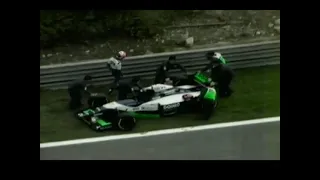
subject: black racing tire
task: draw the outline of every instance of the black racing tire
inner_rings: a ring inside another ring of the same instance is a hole
[[[133,130],[136,125],[136,119],[133,117],[129,115],[120,115],[116,123],[117,128],[122,131],[129,131]]]
[[[216,109],[218,102],[219,101],[215,101],[205,100],[205,99],[201,101],[201,108],[200,112],[202,116],[201,120],[202,119],[205,120],[209,120],[212,116],[214,113]]]
[[[93,130],[99,132],[99,129],[96,129],[96,125],[92,123],[88,126]]]

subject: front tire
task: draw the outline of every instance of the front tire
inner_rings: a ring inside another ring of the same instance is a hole
[[[117,128],[121,130],[122,131],[131,131],[136,125],[136,119],[133,117],[129,115],[124,115],[120,116],[116,123],[117,124]]]

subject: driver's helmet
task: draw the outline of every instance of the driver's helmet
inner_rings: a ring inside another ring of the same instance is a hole
[[[119,60],[123,60],[127,55],[125,51],[120,51],[116,54],[115,58]]]
[[[218,59],[220,59],[222,55],[221,54],[221,53],[216,52],[213,54],[213,58]]]
[[[220,59],[222,55],[220,54],[222,53],[216,52],[208,52],[206,55],[207,59],[209,60]]]

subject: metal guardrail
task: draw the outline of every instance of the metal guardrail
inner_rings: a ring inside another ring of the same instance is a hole
[[[280,40],[275,41],[271,41],[260,43],[255,43],[239,45],[221,47],[196,50],[175,52],[154,54],[148,55],[130,57],[123,61],[123,73],[125,78],[129,78],[134,76],[147,77],[153,77],[158,66],[171,55],[176,55],[177,59],[177,62],[182,63],[188,71],[193,72],[202,68],[208,63],[205,56],[206,52],[215,51],[221,52],[228,62],[231,67],[235,69],[269,65],[280,64]],[[106,65],[106,60],[96,60],[91,61],[53,65],[40,66],[40,87],[54,89],[66,88],[70,81],[81,78],[85,75],[88,74],[92,75],[94,84],[103,84],[110,83],[113,78]]]

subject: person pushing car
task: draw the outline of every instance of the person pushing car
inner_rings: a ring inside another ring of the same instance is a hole
[[[169,70],[180,69],[182,72],[187,73],[187,71],[181,64],[177,63],[176,62],[176,56],[171,56],[164,62],[163,62],[161,66],[157,68],[156,72],[156,76],[154,82],[154,84],[163,83],[167,80],[169,76],[168,74]]]
[[[69,84],[68,88],[68,92],[70,97],[69,108],[72,110],[79,108],[83,105],[81,101],[82,99],[82,94],[84,93],[91,94],[87,91],[87,87],[90,82],[92,79],[92,77],[88,75],[87,75],[82,79],[73,81],[73,82]]]
[[[206,67],[201,70],[201,72],[211,69],[211,78],[218,83],[218,88],[220,92],[220,96],[225,97],[226,97],[230,96],[233,92],[234,91],[230,88],[230,84],[234,76],[234,73],[232,69],[228,66],[226,61],[224,57],[220,53],[216,52],[210,52],[206,55],[208,60],[210,60],[210,62]]]

